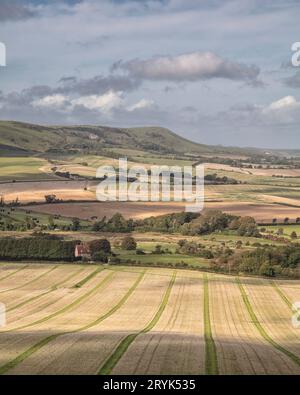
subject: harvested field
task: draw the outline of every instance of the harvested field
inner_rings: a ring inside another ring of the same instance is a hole
[[[33,202],[45,202],[45,195],[49,195],[53,194],[57,196],[58,199],[69,200],[95,200],[95,193],[88,190],[89,182],[84,181],[52,180],[54,181],[19,182],[13,183],[6,183],[0,184],[0,194],[7,202],[12,201],[18,198],[20,202],[24,203]]]
[[[150,269],[112,266],[45,264],[0,264],[0,300],[7,305],[7,326],[0,328],[0,374],[7,374],[235,374],[300,374],[300,331],[291,325],[292,311],[288,301],[299,298],[300,281],[272,281],[255,278],[240,278],[180,270],[149,268]]]
[[[206,170],[222,170],[226,171],[251,175],[261,176],[276,177],[274,176],[281,177],[300,177],[300,169],[279,168],[273,167],[275,168],[260,168],[262,169],[256,168],[244,168],[234,167],[229,165],[214,163],[204,163]]]

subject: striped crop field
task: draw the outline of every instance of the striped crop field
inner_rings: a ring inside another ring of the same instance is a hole
[[[238,277],[182,270],[154,268],[69,264],[27,264],[6,263],[0,265],[0,302],[6,306],[6,324],[0,328],[0,375],[38,374],[63,375],[84,374],[92,375],[117,374],[150,374],[237,375],[260,374],[264,375],[281,374],[300,375],[300,328],[292,324],[292,317],[296,314],[294,304],[300,301],[300,281],[271,280],[258,278]]]

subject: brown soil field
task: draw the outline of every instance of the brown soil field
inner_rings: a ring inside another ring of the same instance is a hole
[[[291,325],[292,312],[269,280],[254,278],[240,278],[258,323],[269,336],[269,341],[264,337],[251,316],[236,279],[231,276],[210,274],[206,276],[199,272],[153,268],[110,267],[90,265],[72,264],[33,264],[23,265],[2,263],[0,267],[0,300],[4,297],[7,308],[7,325],[0,328],[0,374],[100,374],[105,366],[109,374],[202,374],[209,372],[212,359],[216,363],[213,374],[300,374],[300,332]],[[287,288],[300,288],[300,282],[279,280],[277,284],[284,293]],[[215,348],[209,347],[209,341],[214,342]],[[121,344],[128,342],[126,348],[120,348]],[[83,280],[81,287],[73,287]],[[208,336],[209,324],[211,328],[210,340]],[[204,311],[209,303],[208,315]]]
[[[91,202],[79,203],[64,203],[52,204],[34,205],[26,206],[26,208],[36,212],[69,217],[77,217],[81,219],[89,219],[95,216],[100,219],[104,216],[110,217],[117,212],[121,213],[126,218],[132,218],[137,219],[177,212],[181,212],[185,210],[185,203],[183,202]],[[255,204],[252,202],[205,202],[204,209],[218,209],[234,215],[249,216],[253,216],[258,222],[270,222],[274,218],[280,221],[287,217],[294,221],[300,214],[300,209],[296,207],[292,207],[275,204]]]

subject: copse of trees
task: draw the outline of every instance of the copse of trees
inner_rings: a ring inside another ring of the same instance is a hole
[[[221,231],[229,227],[230,222],[234,219],[234,217],[221,212],[220,210],[207,210],[202,213],[199,217],[192,220],[189,224],[184,226],[183,233],[188,234],[194,235],[203,234],[207,234],[212,233],[217,231]]]
[[[163,215],[155,217],[151,217],[136,221],[135,224],[135,229],[141,231],[151,231],[172,233],[177,232],[181,232],[183,226],[189,223],[193,220],[199,217],[200,214],[196,213],[184,212],[179,213],[175,213]]]
[[[225,271],[258,275],[262,275],[271,277],[279,275],[291,277],[296,277],[298,268],[300,264],[300,244],[292,244],[285,246],[267,246],[255,248],[256,249],[240,252],[236,252],[230,256],[221,255],[213,261],[212,266],[215,270]]]
[[[225,230],[231,231],[235,231],[241,236],[246,236],[259,237],[260,235],[258,228],[255,221],[252,217],[239,217],[227,214],[219,210],[207,210],[201,213],[197,213],[185,212],[168,214],[134,221],[132,219],[126,220],[122,215],[118,213],[108,220],[104,217],[101,221],[95,222],[93,226],[93,231],[112,232],[126,232],[137,231],[144,232],[151,231],[167,233],[181,233],[185,235],[196,235],[209,234],[215,232],[221,232]]]
[[[178,243],[179,248],[178,252],[182,254],[196,256],[206,258],[206,259],[210,259],[214,258],[214,254],[211,250],[205,249],[205,246],[204,246],[199,243],[193,242],[195,241],[180,240]]]
[[[75,258],[74,253],[76,242],[74,241],[66,241],[50,238],[44,237],[21,238],[23,239],[6,238],[0,239],[0,260],[30,260],[28,259],[36,260],[59,261],[73,261]]]
[[[98,221],[94,223],[92,228],[94,232],[95,231],[121,233],[125,233],[130,232],[134,230],[134,221],[131,219],[127,220],[119,213],[115,213],[109,220],[105,217],[103,217],[101,221]]]
[[[227,177],[227,176],[220,177],[215,173],[213,174],[208,174],[204,176],[204,180],[205,184],[219,185],[230,184],[235,185],[241,183],[241,182],[235,179]]]

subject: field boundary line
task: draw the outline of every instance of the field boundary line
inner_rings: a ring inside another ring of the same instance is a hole
[[[41,278],[51,272],[57,268],[58,268],[58,266],[54,266],[49,270],[44,273],[43,273],[37,277],[22,285],[18,286],[14,288],[9,289],[0,291],[0,294],[7,292],[8,292],[23,288],[24,287],[33,283]]]
[[[0,333],[6,333],[31,327],[47,321],[72,309],[74,307],[75,307],[88,298],[94,293],[104,286],[106,283],[110,281],[115,274],[114,271],[113,273],[109,273],[100,283],[90,290],[84,294],[80,296],[80,297],[61,309],[47,316],[28,324],[27,324],[14,328],[5,331],[1,331]]]
[[[11,369],[15,367],[33,354],[47,344],[59,337],[62,336],[74,333],[78,333],[87,329],[89,329],[105,320],[107,318],[115,313],[125,303],[135,290],[145,275],[146,271],[143,271],[138,277],[137,279],[127,292],[114,307],[109,310],[109,311],[92,322],[82,327],[72,331],[61,332],[51,335],[40,341],[18,356],[14,359],[1,366],[0,367],[0,375],[4,374]],[[113,272],[109,275],[112,276]]]
[[[0,282],[1,281],[8,278],[12,276],[18,272],[25,269],[25,268],[29,266],[27,265],[24,266],[20,268],[19,268],[13,272],[5,276],[0,278]]]
[[[254,311],[247,294],[243,285],[241,281],[237,276],[236,278],[236,282],[240,290],[241,294],[243,300],[247,310],[253,323],[262,337],[276,349],[284,354],[288,357],[299,366],[300,366],[300,357],[299,357],[276,342],[267,332],[258,319]]]
[[[217,354],[216,347],[213,337],[212,332],[210,316],[209,290],[209,279],[206,273],[203,275],[204,287],[204,328],[205,350],[205,371],[207,375],[218,375],[219,373]]]
[[[170,294],[176,278],[176,272],[174,272],[166,290],[163,297],[159,307],[153,318],[150,321],[142,330],[135,333],[131,333],[121,340],[121,341],[117,346],[113,352],[107,359],[98,371],[98,375],[109,375],[132,343],[140,334],[144,334],[152,330],[159,320],[168,302]]]
[[[63,280],[55,284],[47,291],[28,299],[22,302],[7,309],[7,313],[8,312],[12,311],[20,307],[22,307],[28,303],[29,303],[38,299],[56,290],[58,286],[68,281],[72,278],[74,277],[82,271],[85,269],[83,268],[73,273],[67,277]],[[49,306],[49,305],[50,304],[46,305]]]

